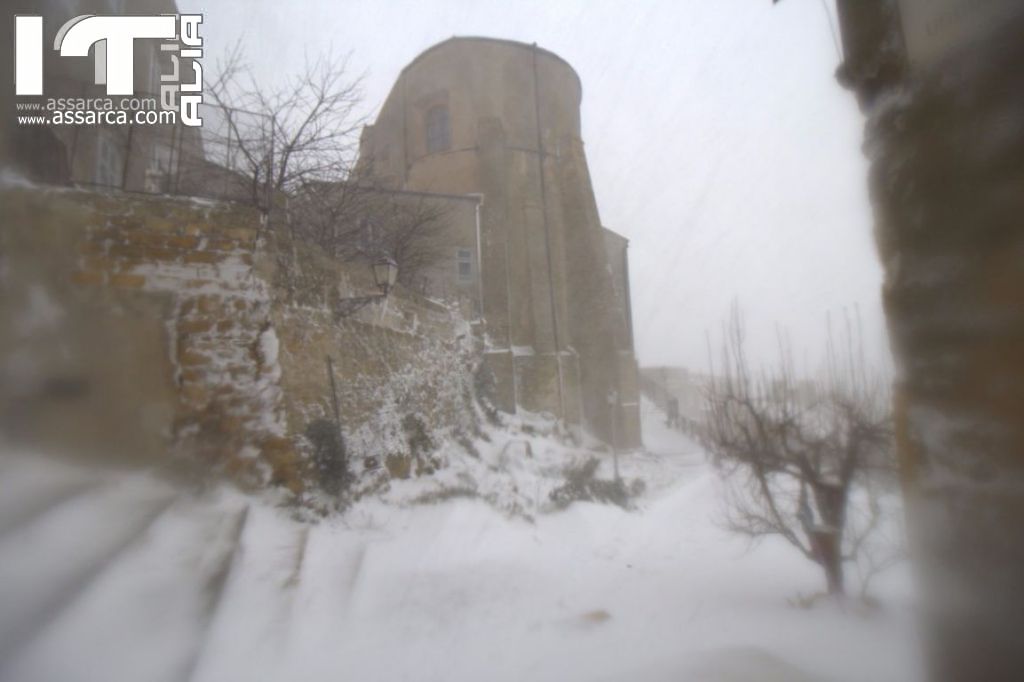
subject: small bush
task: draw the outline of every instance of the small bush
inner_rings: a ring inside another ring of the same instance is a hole
[[[587,501],[614,504],[624,508],[630,508],[630,492],[622,479],[607,480],[596,478],[596,472],[601,462],[594,456],[580,463],[570,465],[563,470],[565,482],[550,492],[550,499],[558,509],[564,509],[577,501]],[[630,488],[637,490],[636,481]]]
[[[326,419],[316,419],[309,423],[305,431],[305,436],[312,448],[313,473],[320,488],[329,495],[336,496],[347,490],[351,482],[351,474],[348,467],[345,445],[335,423]]]
[[[390,454],[385,457],[385,466],[391,478],[398,479],[409,479],[412,469],[412,459],[406,455],[398,454]]]
[[[409,448],[409,452],[412,457],[418,459],[429,454],[436,447],[427,430],[425,423],[419,416],[410,413],[405,416],[402,421],[402,426]]]
[[[421,505],[432,504],[438,504],[453,499],[475,499],[480,496],[476,489],[468,486],[454,486],[452,487],[443,487],[435,490],[424,492],[412,500],[413,504]]]
[[[493,425],[500,425],[500,416],[496,407],[497,401],[497,387],[494,375],[485,363],[480,363],[473,374],[473,388],[478,403],[487,420]]]

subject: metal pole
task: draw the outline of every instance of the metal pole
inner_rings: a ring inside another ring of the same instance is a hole
[[[268,164],[267,173],[266,190],[267,196],[265,200],[267,206],[266,210],[269,215],[274,199],[274,189],[275,183],[273,177],[275,170],[274,166],[276,130],[276,114],[272,114],[270,122],[270,147],[267,164]]]
[[[331,392],[332,404],[335,424],[339,437],[341,436],[341,431],[340,412],[336,386],[332,358],[328,355],[326,359],[327,370]]]
[[[341,431],[341,411],[338,407],[338,388],[334,381],[334,362],[329,354],[327,357],[327,375],[328,379],[331,383],[331,405],[334,409],[334,426],[338,433],[338,443],[344,442],[344,436]],[[343,448],[341,450],[342,466],[346,471],[349,465],[345,460],[349,457]]]
[[[620,477],[617,442],[617,419],[618,393],[615,389],[609,392],[608,399],[610,414],[610,418],[611,444],[613,456],[614,477],[616,482],[620,481]]]
[[[121,187],[122,191],[127,190],[127,185],[129,166],[131,159],[132,146],[134,129],[134,123],[129,126],[126,148],[127,147],[122,169],[122,182]]]
[[[177,118],[175,122],[174,132],[175,138],[173,138],[172,146],[176,144],[177,148],[177,162],[174,168],[174,195],[180,194],[180,180],[182,165],[182,157],[184,149],[184,131],[182,122]],[[199,152],[202,155],[203,143],[202,145],[201,133],[197,132],[199,136],[198,144]]]
[[[71,148],[70,152],[69,171],[68,179],[73,184],[76,180],[76,168],[75,164],[76,160],[79,136],[79,132],[82,126],[75,126],[73,131]]]
[[[479,301],[479,306],[477,310],[477,318],[481,320],[484,319],[484,288],[482,270],[481,214],[481,210],[484,200],[484,194],[475,194],[476,199],[475,212],[475,222],[477,267],[476,270]]]
[[[225,148],[225,154],[224,163],[226,168],[233,172],[236,170],[232,155],[231,135],[232,127],[232,112],[225,107],[223,110],[227,121],[227,136]],[[230,197],[229,190],[229,185],[228,174],[225,172],[222,184],[222,197],[226,198]]]
[[[167,172],[167,176],[163,184],[162,191],[169,194],[177,194],[177,168],[180,164],[181,158],[180,137],[178,133],[179,122],[175,122],[171,127],[170,132],[170,147]],[[172,175],[175,177],[175,185],[173,193],[170,186]]]

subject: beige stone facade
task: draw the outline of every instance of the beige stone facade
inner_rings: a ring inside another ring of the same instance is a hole
[[[633,350],[625,240],[602,228],[590,180],[580,129],[581,82],[572,67],[558,56],[534,45],[484,38],[453,38],[424,51],[403,70],[376,120],[363,137],[362,162],[371,166],[375,175],[397,190],[481,196],[479,253],[484,336],[489,369],[494,373],[500,407],[549,413],[586,428],[603,439],[627,447],[640,445],[636,363]]]

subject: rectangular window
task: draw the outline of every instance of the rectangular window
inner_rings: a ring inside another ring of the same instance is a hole
[[[451,138],[448,108],[442,104],[429,109],[426,115],[426,145],[428,154],[440,152],[448,150],[451,145]]]
[[[468,249],[458,249],[457,254],[457,269],[458,279],[461,283],[471,281],[473,276],[472,257],[472,251]]]

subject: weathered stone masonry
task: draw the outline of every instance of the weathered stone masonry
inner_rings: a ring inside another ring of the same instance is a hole
[[[331,300],[371,292],[365,266],[342,267],[298,243],[256,250],[260,216],[245,207],[171,199],[27,188],[0,189],[6,227],[2,237],[0,351],[7,360],[0,369],[0,418],[5,431],[18,438],[56,448],[87,450],[134,459],[161,456],[169,444],[212,461],[235,479],[252,484],[276,483],[299,491],[309,478],[303,434],[313,420],[333,418],[325,357],[333,356],[344,433],[354,462],[360,467],[379,467],[385,459],[409,458],[407,428],[410,418],[428,426],[433,434],[471,429],[470,336],[456,315],[441,307],[396,291],[383,306],[372,306],[344,321],[331,314]],[[286,262],[267,253],[290,253]]]

